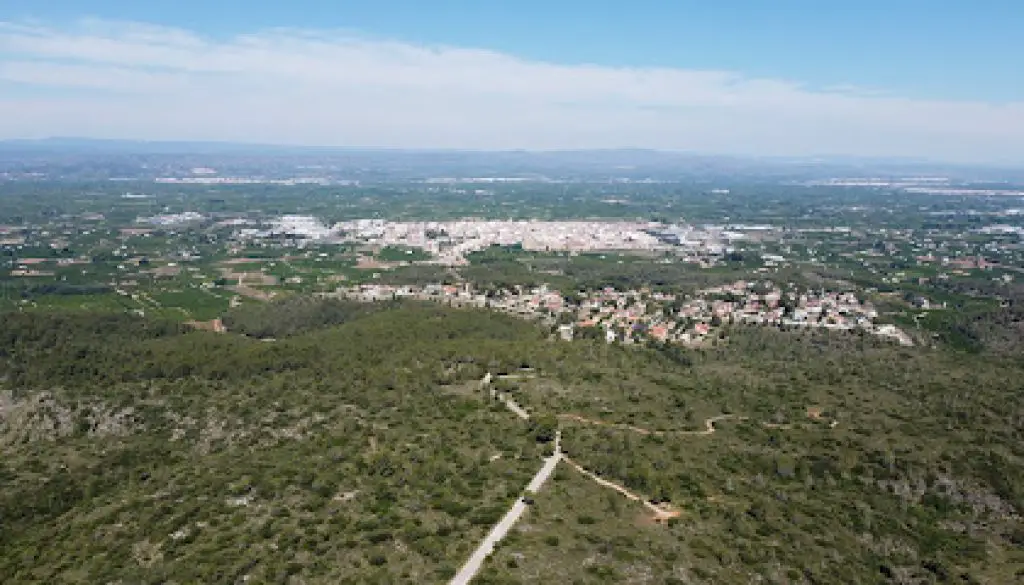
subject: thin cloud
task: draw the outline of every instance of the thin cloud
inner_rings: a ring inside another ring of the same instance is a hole
[[[17,115],[0,118],[0,137],[84,134],[111,137],[158,139],[205,139],[361,146],[469,148],[592,148],[641,147],[768,155],[843,154],[917,156],[959,160],[1024,162],[1024,102],[1003,104],[907,99],[878,90],[841,86],[815,90],[789,80],[753,78],[735,72],[646,67],[612,67],[539,62],[482,49],[422,45],[367,37],[347,31],[267,30],[217,40],[190,31],[144,24],[89,20],[64,28],[0,22],[0,88],[44,88],[46,99],[0,98],[0,107]]]

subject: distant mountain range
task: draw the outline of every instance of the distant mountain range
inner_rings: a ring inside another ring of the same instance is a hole
[[[1024,182],[1024,169],[948,164],[915,159],[854,157],[850,156],[783,157],[751,157],[701,154],[641,149],[619,149],[540,151],[513,150],[509,151],[394,149],[270,145],[215,142],[114,140],[66,137],[0,141],[0,162],[27,160],[57,164],[70,158],[80,163],[84,160],[118,160],[124,157],[141,157],[167,163],[175,160],[182,164],[214,164],[222,160],[255,164],[316,164],[368,169],[401,176],[442,176],[446,174],[489,176],[558,176],[647,178],[671,180],[712,176],[759,177],[776,179],[845,176],[864,177],[947,176],[955,179]]]

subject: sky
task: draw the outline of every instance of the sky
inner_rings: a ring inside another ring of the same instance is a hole
[[[197,140],[362,147],[506,149],[649,148],[716,154],[775,156],[841,155],[927,158],[946,161],[1024,164],[1024,2],[995,0],[828,0],[615,1],[593,0],[480,0],[270,1],[1,0],[0,19],[0,139],[69,136],[158,140]]]

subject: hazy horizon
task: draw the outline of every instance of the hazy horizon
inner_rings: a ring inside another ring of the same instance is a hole
[[[352,153],[407,154],[523,155],[549,156],[592,153],[610,154],[630,154],[698,159],[718,159],[774,163],[795,162],[907,164],[947,167],[984,168],[1015,170],[1024,169],[1024,163],[977,163],[953,161],[919,156],[877,156],[840,153],[825,153],[802,155],[752,155],[672,149],[632,147],[542,149],[522,148],[501,148],[387,147],[335,144],[294,144],[213,140],[180,140],[101,138],[86,136],[55,136],[34,138],[0,138],[0,147],[7,147],[16,152],[21,147],[42,152],[87,151],[91,148],[100,153],[106,148],[115,149],[109,152],[135,153],[134,147],[156,149],[155,153],[172,155],[201,154],[246,154],[254,151],[263,154],[286,153],[309,154]]]
[[[469,5],[459,9],[459,27],[446,23],[442,13],[402,2],[390,15],[386,6],[321,10],[317,21],[258,5],[243,19],[228,11],[148,11],[120,2],[96,2],[89,13],[61,1],[48,8],[16,3],[0,13],[0,108],[17,114],[0,119],[0,139],[78,136],[100,139],[238,143],[382,149],[507,151],[645,149],[731,156],[917,158],[944,162],[1015,166],[1024,164],[1024,100],[1000,46],[975,33],[948,43],[971,17],[988,26],[1004,26],[1024,12],[1006,7],[1006,14],[961,10],[922,13],[873,3],[865,11],[912,27],[864,36],[859,18],[839,10],[799,10],[795,2],[781,4],[777,14],[733,16],[729,11],[664,8],[664,19],[681,22],[678,35],[657,18],[616,18],[581,5],[574,10],[525,6],[519,11],[478,12]],[[535,9],[536,35],[525,16]],[[705,31],[720,22],[723,38]]]

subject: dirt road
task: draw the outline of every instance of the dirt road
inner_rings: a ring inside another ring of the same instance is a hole
[[[532,494],[540,490],[553,473],[559,462],[563,460],[584,476],[597,483],[619,493],[628,499],[640,503],[652,513],[655,521],[662,522],[680,515],[679,511],[667,505],[658,505],[620,485],[596,475],[563,455],[561,448],[561,429],[556,434],[554,454],[544,460],[544,464],[527,486],[525,491]],[[493,552],[495,545],[503,539],[529,507],[522,498],[518,498],[506,514],[490,531],[451,581],[450,585],[468,585],[477,574],[487,557]],[[567,413],[558,415],[559,420],[569,420],[581,423],[625,430],[644,435],[662,436],[672,435],[707,436],[716,433],[716,422],[732,419],[743,421],[749,417],[730,414],[723,414],[704,419],[704,430],[684,431],[657,431],[621,423],[611,423]],[[508,396],[497,391],[492,384],[493,376],[488,372],[480,382],[481,389],[489,389],[490,397],[499,399],[505,407],[523,420],[529,420],[529,413]],[[789,428],[789,425],[777,425],[769,423],[761,423],[767,428]],[[839,423],[833,420],[829,428],[833,428]],[[810,413],[810,418],[819,418]]]
[[[562,414],[557,417],[566,420],[572,420],[583,423],[614,428],[631,431],[643,435],[664,436],[669,434],[690,435],[709,435],[714,433],[716,429],[714,424],[720,421],[735,418],[738,420],[747,420],[747,417],[740,417],[736,415],[729,414],[721,415],[709,418],[704,421],[705,429],[696,431],[657,431],[620,423],[610,423],[603,421],[587,418],[573,414]]]
[[[679,512],[669,507],[656,505],[639,495],[632,492],[623,486],[602,478],[584,468],[572,460],[567,457],[562,458],[578,472],[599,484],[605,487],[612,489],[621,494],[630,500],[639,502],[646,508],[654,514],[655,520],[662,521],[671,518],[679,516]]]

